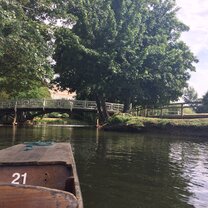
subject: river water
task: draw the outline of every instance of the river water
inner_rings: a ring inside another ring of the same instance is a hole
[[[72,146],[77,166],[84,202],[85,208],[194,208],[208,208],[208,138],[198,138],[180,137],[172,135],[122,133],[102,132],[92,128],[85,128],[65,126],[38,126],[21,128],[19,127],[6,127],[0,126],[0,149],[19,143],[34,141],[45,141],[70,142]]]

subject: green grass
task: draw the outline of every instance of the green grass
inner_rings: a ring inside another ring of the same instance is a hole
[[[70,124],[83,125],[87,125],[88,123],[81,121],[73,119],[65,118],[35,118],[34,121],[35,124]]]
[[[175,126],[194,127],[198,127],[207,126],[208,128],[208,118],[194,119],[166,119],[154,118],[138,117],[132,116],[128,114],[118,114],[116,115],[115,115],[109,119],[109,124],[112,125],[121,124],[130,125],[141,126],[139,127],[148,126],[158,126],[162,127],[169,126]]]

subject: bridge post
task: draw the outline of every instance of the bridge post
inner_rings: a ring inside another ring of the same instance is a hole
[[[70,106],[70,110],[72,113],[73,107],[73,103],[74,105],[73,101],[69,101]]]
[[[100,126],[100,125],[99,122],[100,124],[99,119],[99,113],[97,109],[96,118],[96,128],[99,128]]]
[[[43,111],[45,111],[46,100],[44,98],[43,101]]]
[[[14,113],[13,126],[17,124],[17,100],[15,103],[14,109]]]
[[[99,128],[100,126],[99,122],[99,118],[97,118],[96,121],[96,128]]]

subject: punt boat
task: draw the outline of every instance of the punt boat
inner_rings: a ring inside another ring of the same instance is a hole
[[[76,167],[70,143],[33,142],[35,143],[20,144],[1,150],[0,151],[0,208],[13,208],[17,207],[22,208],[83,208],[83,204],[79,181],[78,179]]]

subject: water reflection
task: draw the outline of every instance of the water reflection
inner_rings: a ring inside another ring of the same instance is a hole
[[[87,164],[83,171],[84,172],[85,181],[88,182],[85,189],[87,198],[93,198],[94,193],[98,194],[99,200],[92,200],[87,203],[89,203],[88,207],[96,207],[98,202],[99,207],[150,207],[194,207],[188,204],[188,199],[190,195],[187,188],[187,181],[183,179],[180,169],[176,168],[173,173],[169,166],[168,153],[169,155],[169,143],[165,140],[156,140],[146,135],[129,137],[129,135],[124,138],[124,136],[111,138],[110,137],[101,139],[96,154],[89,154],[92,152],[92,148],[88,148],[89,152],[83,154],[91,155],[92,159],[86,158],[81,168]]]
[[[159,135],[141,134],[136,134],[101,132],[94,129],[89,129],[54,126],[52,127],[41,126],[37,127],[21,128],[0,127],[0,148],[27,141],[48,140],[63,142],[61,141],[71,142],[76,160],[85,204],[85,208],[148,208],[198,208],[207,207],[208,201],[206,197],[208,193],[208,144],[206,141],[198,142],[194,140],[186,138],[179,138]]]
[[[198,206],[199,207],[207,207],[208,185],[207,181],[208,177],[208,145],[204,145],[207,143],[193,143],[189,142],[184,144],[184,143],[179,142],[179,143],[171,145],[170,154],[170,160],[174,163],[180,164],[181,166],[182,172],[182,176],[187,179],[189,180],[188,185],[188,187],[189,191],[193,193],[192,197],[190,197],[189,202],[190,204],[194,204]]]

